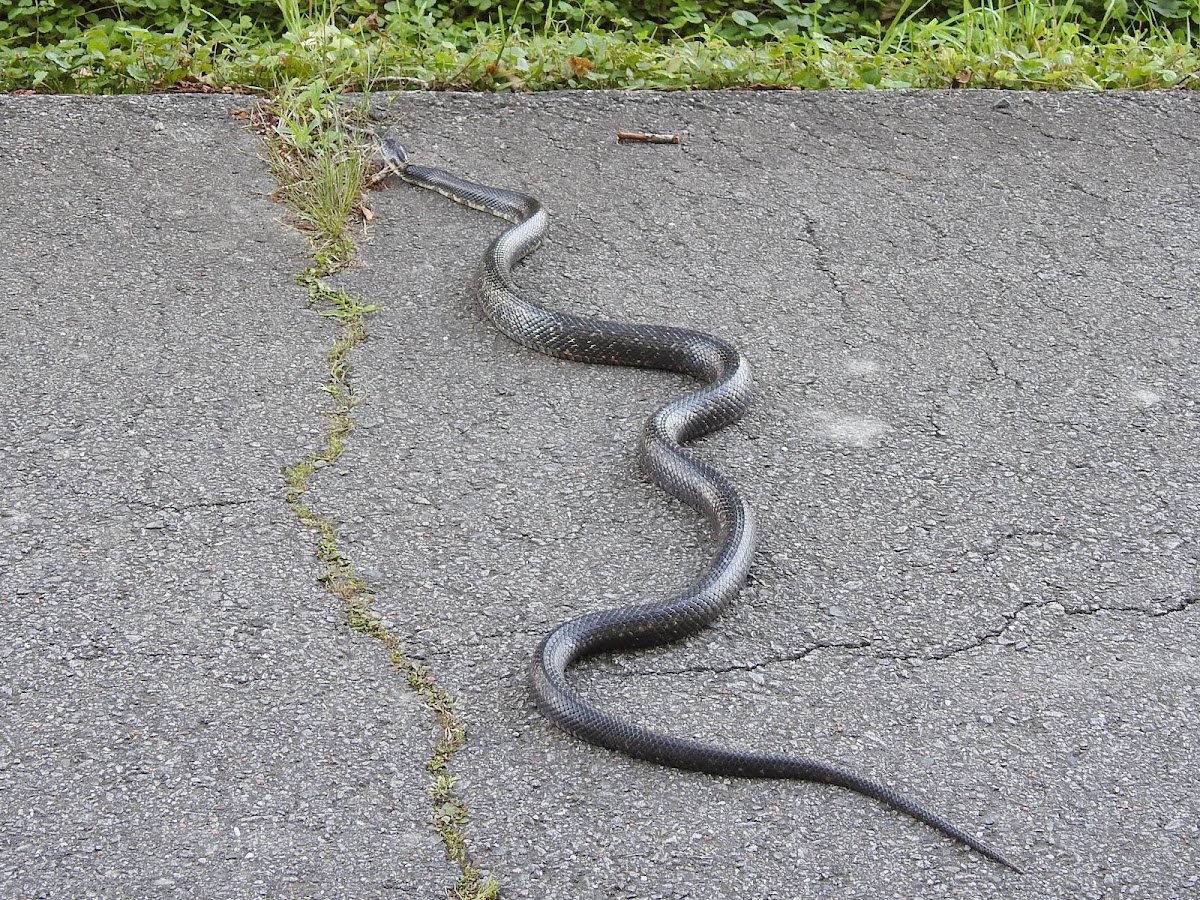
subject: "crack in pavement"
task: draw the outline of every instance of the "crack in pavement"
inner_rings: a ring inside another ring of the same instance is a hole
[[[222,500],[212,500],[183,503],[173,503],[161,504],[136,498],[124,501],[130,505],[161,512],[181,512],[202,509],[247,506],[257,504],[278,503],[277,499],[266,497],[257,497]]]
[[[819,651],[831,649],[864,649],[873,645],[869,639],[847,642],[822,642],[808,646],[794,653],[743,664],[730,664],[721,666],[709,665],[692,666],[673,669],[657,669],[652,671],[625,669],[618,669],[609,673],[619,677],[633,677],[648,676],[652,677],[697,674],[724,674],[732,672],[753,671],[774,664],[799,661]]]
[[[827,252],[817,234],[815,220],[808,212],[801,210],[800,214],[804,221],[803,230],[804,235],[803,242],[808,244],[813,250],[814,261],[817,269],[827,279],[843,308],[848,315],[854,315],[854,311],[849,301],[848,295],[832,266]]]
[[[994,642],[1011,646],[1018,651],[1028,648],[1028,641],[1022,638],[1005,641],[1005,636],[1028,610],[1059,606],[1061,618],[1102,613],[1134,613],[1150,618],[1157,618],[1184,611],[1194,606],[1200,606],[1200,595],[1151,599],[1149,604],[1162,604],[1155,608],[1144,606],[1110,606],[1095,604],[1087,608],[1069,609],[1056,600],[1034,600],[1025,602],[1011,612],[1003,613],[1004,623],[979,633],[972,639],[919,651],[875,649],[879,642],[871,639],[819,642],[796,651],[747,663],[732,663],[724,665],[699,664],[666,669],[635,669],[621,664],[614,659],[609,660],[606,675],[620,678],[723,674],[754,671],[775,665],[798,662],[817,652],[829,650],[866,651],[871,652],[852,652],[847,655],[901,662],[934,662],[971,652]]]
[[[1092,604],[1085,608],[1070,609],[1065,610],[1065,614],[1071,616],[1088,616],[1103,613],[1136,613],[1152,618],[1156,618],[1184,611],[1193,606],[1200,604],[1200,595],[1162,598],[1154,598],[1148,601],[1149,606],[1107,606],[1100,604]],[[1160,604],[1157,608],[1152,604]]]
[[[984,348],[982,352],[995,375],[1012,383],[1016,388],[1021,389],[1025,387],[1024,382],[1018,377],[1013,375],[998,361],[990,350]]]
[[[342,232],[312,239],[312,264],[295,279],[308,292],[308,305],[336,326],[338,334],[326,351],[326,376],[322,388],[333,402],[324,413],[327,425],[316,446],[283,471],[284,503],[302,526],[312,532],[319,571],[316,582],[339,602],[348,631],[378,642],[394,670],[403,677],[436,725],[437,736],[424,767],[431,780],[427,800],[430,806],[430,826],[441,842],[447,858],[459,871],[458,881],[443,892],[456,900],[494,900],[500,891],[496,879],[482,876],[473,861],[464,830],[469,820],[468,806],[455,790],[455,779],[448,766],[467,741],[465,725],[457,710],[455,697],[441,687],[428,668],[413,659],[401,637],[391,631],[375,610],[376,591],[357,575],[336,522],[309,505],[313,481],[318,473],[341,460],[354,428],[352,413],[360,399],[350,354],[367,340],[366,316],[383,308],[363,303],[358,297],[332,285],[328,280],[350,264],[354,248],[341,223]],[[257,119],[252,122],[265,139],[282,187],[313,186],[297,177],[295,165],[278,164],[289,153],[270,143],[276,131],[271,125],[273,107],[257,107]],[[335,136],[339,133],[331,129],[322,133]]]

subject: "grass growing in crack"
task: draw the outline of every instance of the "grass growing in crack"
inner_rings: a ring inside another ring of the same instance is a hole
[[[367,338],[366,317],[379,309],[329,284],[327,279],[352,261],[354,246],[347,232],[349,220],[362,201],[368,167],[367,155],[352,135],[351,116],[336,104],[337,94],[328,80],[318,79],[310,83],[287,82],[272,103],[256,112],[252,121],[267,140],[269,161],[281,185],[276,196],[290,208],[312,241],[314,263],[296,279],[307,289],[310,306],[340,325],[340,333],[327,352],[328,377],[322,389],[332,397],[323,444],[287,470],[285,500],[299,520],[315,534],[320,584],[342,603],[350,630],[381,642],[393,664],[434,717],[439,735],[425,768],[431,776],[432,824],[461,875],[447,894],[455,900],[493,900],[500,895],[496,879],[482,877],[469,856],[463,830],[469,818],[466,806],[454,793],[448,762],[465,745],[465,732],[451,696],[439,687],[426,667],[408,657],[399,638],[392,633],[374,610],[375,594],[357,575],[341,548],[336,525],[304,502],[315,471],[340,459],[353,429],[352,410],[358,400],[352,383],[351,352]]]

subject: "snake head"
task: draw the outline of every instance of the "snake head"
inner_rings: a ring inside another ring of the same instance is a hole
[[[402,171],[407,165],[407,156],[402,146],[390,138],[385,137],[380,139],[379,148],[385,167],[397,172]]]

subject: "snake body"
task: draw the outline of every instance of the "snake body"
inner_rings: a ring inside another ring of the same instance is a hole
[[[647,478],[703,515],[715,536],[716,549],[703,573],[687,588],[667,600],[585,614],[557,626],[537,647],[528,673],[532,696],[543,715],[563,730],[587,742],[657,764],[719,776],[806,780],[839,786],[873,798],[932,827],[989,858],[1020,872],[1017,866],[996,849],[892,788],[843,768],[803,756],[735,750],[662,734],[620,719],[583,699],[570,685],[566,671],[578,661],[600,652],[633,649],[672,642],[701,630],[732,603],[746,579],[754,552],[756,531],[753,511],[725,476],[680,446],[739,420],[752,401],[752,375],[746,358],[730,344],[706,333],[679,327],[617,323],[545,309],[521,297],[512,274],[515,267],[540,245],[548,229],[548,215],[532,196],[471,182],[440,169],[409,163],[402,148],[386,139],[380,143],[386,167],[408,183],[440,193],[458,203],[491,214],[512,223],[485,251],[478,282],[479,298],[488,317],[506,336],[532,350],[573,361],[666,370],[692,375],[704,386],[654,412],[644,427],[639,440],[639,460]]]

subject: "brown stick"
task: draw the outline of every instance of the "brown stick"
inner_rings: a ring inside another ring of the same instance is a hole
[[[616,133],[618,142],[638,142],[662,144],[681,144],[681,139],[678,134],[667,134],[645,133],[627,132],[621,131]]]

